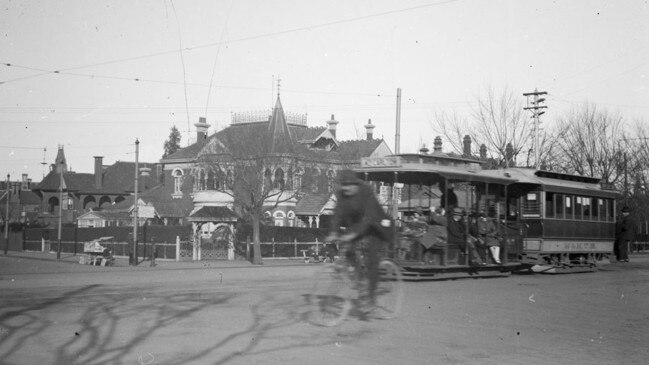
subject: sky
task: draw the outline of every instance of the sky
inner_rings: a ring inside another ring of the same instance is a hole
[[[34,182],[40,181],[54,161],[58,147],[63,145],[69,168],[80,173],[93,173],[94,156],[102,156],[105,166],[118,161],[136,161],[135,140],[139,141],[138,161],[159,162],[173,125],[182,132],[181,147],[193,142],[199,117],[207,117],[211,134],[229,125],[232,113],[272,109],[279,91],[285,112],[306,114],[308,126],[324,126],[333,114],[338,122],[338,140],[363,138],[369,118],[375,126],[374,137],[384,138],[394,152],[397,114],[397,89],[401,89],[400,152],[416,152],[424,144],[430,147],[437,134],[432,121],[437,112],[468,114],[486,89],[508,90],[525,102],[524,92],[545,91],[548,109],[542,120],[544,127],[586,102],[622,115],[627,123],[649,123],[649,1],[561,0],[554,1],[502,0],[174,0],[84,0],[18,1],[0,0],[0,177],[18,181],[25,172]]]

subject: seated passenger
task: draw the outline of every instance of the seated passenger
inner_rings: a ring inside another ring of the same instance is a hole
[[[476,239],[466,231],[466,225],[463,219],[464,213],[461,208],[454,208],[452,214],[451,219],[448,220],[447,228],[448,234],[448,243],[457,245],[461,250],[469,255],[469,265],[479,265],[484,263],[477,251],[475,244]]]
[[[485,215],[484,211],[481,211],[477,223],[477,228],[478,238],[481,242],[481,244],[488,248],[491,254],[492,258],[496,264],[501,264],[500,257],[500,243],[498,239],[498,233],[496,228],[492,220]]]

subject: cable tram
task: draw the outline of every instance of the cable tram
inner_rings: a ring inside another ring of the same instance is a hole
[[[356,172],[375,187],[379,200],[395,220],[395,238],[388,248],[389,255],[402,269],[405,277],[413,279],[445,279],[468,276],[472,277],[505,276],[514,271],[526,270],[549,273],[592,271],[613,252],[616,192],[601,186],[597,179],[522,168],[487,170],[482,168],[482,162],[474,159],[452,156],[439,152],[430,154],[401,154],[378,158],[364,158]],[[451,243],[447,238],[449,219],[460,220],[466,233],[466,244]],[[495,228],[491,240],[481,230],[479,221],[489,220]]]

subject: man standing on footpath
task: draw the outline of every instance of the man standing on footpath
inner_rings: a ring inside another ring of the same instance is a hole
[[[615,241],[614,253],[618,262],[629,262],[628,254],[630,241],[634,240],[635,228],[633,222],[631,219],[629,208],[625,206],[621,211],[621,218],[616,222]]]

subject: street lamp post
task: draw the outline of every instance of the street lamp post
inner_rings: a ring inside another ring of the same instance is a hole
[[[138,166],[139,150],[139,141],[140,140],[136,139],[135,144],[136,148],[135,155],[135,176],[134,199],[134,211],[133,234],[133,256],[132,265],[135,266],[137,265],[137,244],[138,216],[138,180],[139,170]]]
[[[9,187],[10,183],[10,174],[7,174],[6,193],[6,208],[4,233],[5,243],[4,254],[7,255],[8,251],[8,238],[9,216],[9,205],[10,191]]]
[[[58,232],[58,241],[57,256],[57,260],[60,260],[61,254],[61,247],[62,215],[63,192],[63,160],[61,160],[59,173],[60,173],[59,196],[59,209]]]

